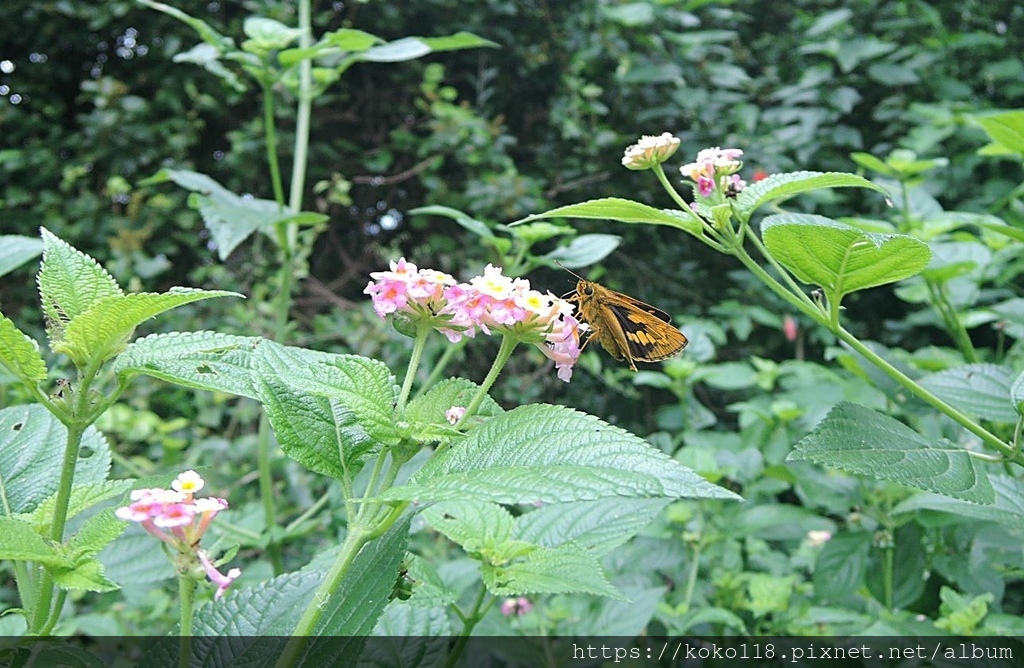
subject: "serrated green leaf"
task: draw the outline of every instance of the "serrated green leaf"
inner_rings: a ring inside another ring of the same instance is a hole
[[[446,442],[459,435],[457,431],[451,429],[451,425],[446,416],[446,412],[453,407],[466,407],[480,386],[467,379],[457,378],[450,378],[434,385],[428,392],[409,403],[403,416],[404,420],[409,423],[413,438],[420,442],[435,441]],[[476,414],[478,418],[487,418],[501,413],[502,409],[492,398],[486,396]]]
[[[972,118],[991,138],[995,142],[1011,152],[1020,155],[1024,155],[1024,111],[1018,110],[989,115],[977,115]]]
[[[666,225],[695,234],[700,234],[701,224],[695,216],[669,210],[662,210],[641,203],[619,198],[604,198],[557,208],[542,213],[529,216],[510,224],[517,225],[537,220],[563,217],[593,219],[609,219],[627,223],[640,223]]]
[[[31,524],[20,519],[6,516],[0,516],[0,535],[3,539],[0,543],[0,559],[16,561],[31,561],[42,564],[48,568],[69,568],[74,564],[71,560],[37,533]]]
[[[133,480],[106,480],[98,482],[79,483],[76,477],[76,483],[72,489],[67,508],[67,518],[71,518],[101,502],[124,495],[133,487]],[[42,533],[51,523],[56,502],[56,492],[45,498],[31,513],[24,516]]]
[[[259,337],[238,336],[207,331],[195,332],[175,332],[151,335],[134,341],[113,362],[111,367],[118,376],[148,375],[173,383],[201,390],[226,392],[255,399],[258,395],[251,379],[254,351],[264,340]]]
[[[739,498],[733,493],[712,484],[636,436],[593,417],[561,406],[543,405],[525,405],[492,418],[470,432],[446,451],[432,458],[406,485],[393,488],[384,494],[385,498],[426,501],[456,499],[473,499],[507,504],[543,502],[550,503],[617,497],[642,497]]]
[[[427,608],[439,608],[443,609],[452,603],[458,598],[456,592],[446,585],[431,562],[415,554],[409,553],[406,558],[406,563],[408,567],[407,578],[413,582],[412,596],[406,601],[409,605]]]
[[[767,217],[762,223],[762,235],[769,252],[801,281],[820,286],[828,292],[831,299],[838,301],[848,293],[901,280],[919,272],[927,266],[931,258],[931,253],[927,245],[913,237],[867,233],[820,216],[805,214],[780,214]]]
[[[64,340],[51,346],[54,352],[67,354],[78,367],[87,366],[90,361],[105,361],[122,352],[139,324],[166,311],[197,301],[224,296],[244,296],[230,291],[210,291],[198,289],[174,287],[165,293],[139,293],[106,297],[95,302],[83,313],[73,318],[66,327]]]
[[[509,542],[513,524],[512,514],[500,505],[476,501],[462,500],[460,501],[446,501],[434,504],[422,511],[421,515],[428,525],[462,547],[469,553],[483,553],[484,560],[493,561],[505,543]]]
[[[39,239],[18,235],[0,235],[0,276],[6,275],[40,254],[43,250],[43,242]]]
[[[663,498],[643,499],[605,498],[596,500],[545,505],[540,508],[516,517],[512,534],[513,538],[546,547],[553,547],[570,541],[600,557],[629,540],[654,519],[671,500]]]
[[[75,555],[95,555],[107,545],[119,537],[126,527],[126,522],[116,517],[113,508],[108,508],[88,518],[66,543],[68,549]]]
[[[54,582],[58,587],[67,590],[82,590],[96,592],[103,592],[114,591],[120,588],[117,584],[105,577],[103,567],[99,560],[91,556],[76,559],[73,566],[65,568],[56,568],[50,569]]]
[[[919,493],[899,503],[893,510],[894,514],[899,514],[924,510],[943,512],[984,521],[991,521],[1017,528],[1024,522],[1024,482],[1007,475],[997,474],[988,476],[996,497],[993,505],[981,505],[931,493]]]
[[[38,344],[27,335],[20,331],[12,321],[0,314],[0,365],[13,375],[26,383],[36,383],[45,379],[47,374],[46,365],[38,350]]]
[[[862,177],[847,173],[801,171],[797,172],[773,174],[746,187],[736,198],[736,208],[742,213],[748,215],[767,202],[780,200],[808,191],[827,188],[852,187],[869,188],[887,195],[885,189]]]
[[[985,470],[976,464],[970,453],[942,438],[936,445],[899,421],[866,408],[841,401],[815,429],[797,444],[788,459],[793,460],[805,459],[824,465],[885,480],[975,503],[990,505],[995,501],[995,495]]]
[[[584,593],[611,597],[624,600],[622,594],[608,582],[595,555],[573,544],[567,544],[556,548],[538,548],[521,559],[503,566],[493,566],[485,563],[481,565],[483,580],[491,594],[498,596],[515,596],[546,593]]]
[[[392,668],[396,666],[415,666],[419,668],[442,668],[452,649],[448,637],[454,635],[445,607],[419,607],[404,601],[391,601],[374,630],[374,640],[370,642],[360,659],[360,665],[369,668]]]
[[[41,405],[31,404],[0,409],[0,478],[3,482],[4,507],[13,513],[26,513],[36,509],[46,498],[55,494],[58,488],[64,449],[67,439],[67,428]],[[110,449],[103,437],[95,428],[91,427],[84,432],[75,471],[76,486],[102,482],[106,479],[111,463]]]
[[[253,377],[259,399],[263,404],[284,452],[314,471],[340,479],[351,478],[361,467],[366,458],[386,443],[394,444],[400,441],[393,413],[395,390],[389,370],[380,362],[352,355],[334,355],[284,346],[266,341],[255,352]]]
[[[549,262],[560,264],[566,268],[573,269],[587,266],[602,260],[618,247],[621,242],[621,237],[607,234],[585,234],[572,239],[568,246],[560,246],[540,257]]]
[[[1011,386],[1013,382],[1013,370],[1007,367],[993,364],[969,364],[928,375],[918,380],[920,384],[937,396],[958,409],[974,417],[1013,425],[1018,418],[1011,395]]]
[[[42,227],[41,232],[44,246],[42,263],[38,277],[38,282],[41,304],[46,320],[46,328],[52,344],[64,340],[64,329],[68,322],[84,313],[100,300],[119,296],[123,294],[115,279],[106,272],[96,261],[71,246]]]

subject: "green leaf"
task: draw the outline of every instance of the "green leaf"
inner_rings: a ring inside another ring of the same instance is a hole
[[[301,225],[316,224],[328,220],[327,216],[311,212],[294,213],[271,200],[239,196],[226,189],[209,176],[188,170],[163,169],[145,183],[155,183],[170,180],[179,186],[195,193],[190,199],[190,204],[199,210],[217,248],[220,260],[226,260],[237,246],[257,230],[272,236],[276,226],[292,223]]]
[[[815,563],[813,580],[816,597],[822,601],[841,602],[849,595],[854,593],[864,584],[871,544],[871,534],[866,532],[839,534],[830,539],[822,548]]]
[[[480,387],[468,379],[450,378],[434,385],[429,391],[409,403],[403,417],[411,425],[412,437],[420,442],[425,442],[435,440],[445,442],[461,434],[451,429],[451,425],[446,416],[446,412],[453,407],[466,407]],[[476,414],[477,418],[491,417],[502,412],[501,408],[490,396],[486,396]],[[471,424],[477,420],[471,419]]]
[[[258,337],[239,336],[207,331],[195,332],[175,332],[150,335],[132,342],[112,363],[113,372],[123,377],[144,374],[169,382],[201,390],[225,392],[256,399],[258,395],[251,378],[254,351],[264,340]]]
[[[607,234],[585,234],[572,239],[568,245],[557,247],[540,258],[552,263],[559,263],[566,268],[573,269],[591,265],[605,258],[621,244],[621,237]]]
[[[501,566],[495,566],[484,563],[481,568],[484,582],[491,594],[504,597],[546,593],[585,593],[611,597],[624,600],[620,592],[608,582],[595,555],[573,544],[568,544],[555,548],[538,548],[517,561]]]
[[[257,350],[253,375],[258,397],[263,404],[283,451],[289,456],[313,471],[339,479],[350,479],[361,467],[364,461],[384,443],[397,444],[399,437],[393,414],[394,386],[387,367],[379,362],[355,356],[338,356],[295,348],[288,348],[266,341]]]
[[[860,406],[841,401],[814,430],[798,443],[788,460],[810,460],[816,463],[885,480],[975,503],[992,504],[996,497],[984,469],[977,466],[970,453],[944,439],[935,445],[897,420]]]
[[[283,49],[299,38],[303,32],[299,29],[290,27],[278,21],[263,17],[251,16],[246,18],[243,24],[243,31],[250,39],[242,43],[242,49],[250,52],[261,53]]]
[[[42,227],[41,232],[44,244],[43,259],[38,279],[41,304],[45,315],[47,332],[52,343],[63,341],[65,327],[68,322],[84,313],[100,300],[123,295],[116,281],[94,260],[71,246]]]
[[[200,19],[195,18],[175,7],[151,0],[137,0],[142,4],[171,16],[191,27],[207,43],[217,48],[220,52],[225,52],[234,48],[234,42],[230,38],[220,34],[205,22]]]
[[[1001,474],[994,474],[988,477],[994,490],[995,500],[992,505],[980,505],[945,496],[928,493],[919,493],[899,503],[893,510],[894,514],[908,513],[923,510],[942,512],[983,521],[997,522],[1018,529],[1024,521],[1024,482],[1010,476]]]
[[[73,566],[73,561],[38,534],[30,523],[20,519],[7,516],[0,516],[0,533],[3,537],[0,547],[0,559],[16,561],[31,561],[39,563],[49,568],[69,568]]]
[[[432,458],[406,485],[393,488],[384,494],[384,498],[423,501],[458,499],[472,499],[506,504],[543,502],[550,503],[617,497],[676,497],[736,499],[735,494],[712,484],[636,436],[593,417],[561,406],[543,405],[525,405],[492,418],[470,432],[444,452]]]
[[[35,238],[18,235],[0,235],[0,276],[7,274],[39,255],[43,250],[43,242]]]
[[[161,313],[192,302],[218,297],[243,295],[227,291],[210,291],[198,289],[174,287],[165,293],[139,293],[106,297],[93,303],[88,310],[73,318],[67,325],[64,340],[51,346],[55,352],[67,354],[78,367],[87,366],[90,361],[105,361],[122,352],[139,324]]]
[[[569,541],[601,557],[630,539],[654,519],[671,500],[663,498],[645,499],[627,499],[616,497],[595,500],[544,505],[539,509],[516,516],[512,534],[513,538],[546,547],[554,547]]]
[[[126,522],[116,517],[113,508],[107,508],[87,519],[73,536],[66,543],[67,547],[75,554],[93,556],[121,535],[127,526]]]
[[[1013,382],[1010,389],[1011,401],[1016,411],[1019,415],[1024,416],[1024,372],[1021,372]]]
[[[68,503],[67,515],[69,519],[101,502],[126,494],[134,485],[133,480],[107,480],[99,482],[79,483],[76,478]],[[56,503],[56,492],[47,497],[30,513],[25,515],[42,534],[51,524]],[[119,529],[123,530],[123,522]]]
[[[66,590],[81,590],[97,592],[105,592],[117,590],[119,586],[105,577],[102,564],[94,557],[86,557],[76,561],[73,566],[66,568],[55,568],[50,570],[55,584],[59,587]]]
[[[355,59],[371,62],[398,62],[418,58],[433,52],[447,51],[470,48],[487,47],[498,47],[496,43],[467,32],[460,32],[452,36],[430,38],[418,37],[407,37],[387,43],[370,47],[355,54]]]
[[[335,31],[326,33],[323,38],[327,42],[341,50],[350,52],[363,51],[382,41],[379,37],[363,31],[354,29],[340,29]]]
[[[39,352],[37,343],[27,335],[20,331],[12,321],[0,314],[0,365],[10,373],[24,382],[33,384],[46,379],[47,371],[45,363]]]
[[[974,417],[1009,424],[1015,424],[1018,418],[1011,395],[1011,388],[1014,378],[1012,369],[994,364],[970,364],[945,370],[919,379],[919,383],[934,394],[956,408]]]
[[[780,214],[767,217],[762,223],[762,233],[765,244],[773,256],[803,282],[820,286],[826,290],[832,300],[840,301],[843,295],[859,290],[894,282],[916,274],[927,266],[931,258],[931,252],[926,244],[909,236],[867,233],[820,216],[804,214]]]
[[[1024,155],[1024,111],[1017,110],[989,115],[979,115],[973,116],[973,120],[980,125],[993,141],[1008,150],[1019,155]]]
[[[768,202],[782,200],[801,193],[819,189],[846,187],[856,187],[869,188],[887,195],[885,189],[862,177],[846,173],[801,171],[797,172],[773,174],[746,187],[736,198],[736,207],[741,213],[748,216],[755,210]]]
[[[443,666],[449,654],[450,648],[447,637],[454,636],[445,607],[419,607],[403,601],[391,601],[374,630],[374,640],[369,643],[360,659],[361,665],[368,667],[411,666],[422,668]]]
[[[0,409],[0,480],[3,484],[4,508],[13,513],[25,513],[34,510],[47,498],[55,494],[58,488],[64,448],[67,440],[67,428],[41,405],[31,404]],[[109,447],[103,437],[93,426],[84,433],[75,471],[76,486],[103,482],[106,478],[112,462]]]
[[[427,524],[470,553],[484,553],[484,558],[492,560],[496,554],[510,540],[513,523],[513,518],[509,511],[497,504],[466,500],[459,501],[444,501],[426,508],[421,514]]]
[[[510,225],[518,225],[536,220],[566,217],[592,219],[609,219],[627,223],[640,223],[665,225],[684,230],[692,234],[700,234],[701,224],[695,215],[667,210],[662,210],[643,204],[629,200],[617,198],[604,198],[557,208],[521,219]]]
[[[478,236],[485,239],[490,239],[496,237],[487,224],[466,214],[463,212],[453,208],[439,205],[418,207],[409,211],[409,215],[438,215],[450,218],[459,225],[465,229]]]
[[[500,44],[465,31],[460,31],[452,35],[437,37],[421,37],[415,38],[420,40],[429,46],[432,52],[439,52],[483,47],[500,48]]]

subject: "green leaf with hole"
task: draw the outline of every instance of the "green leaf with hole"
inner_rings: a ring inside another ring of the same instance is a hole
[[[806,214],[780,214],[767,217],[762,223],[763,240],[771,255],[803,282],[820,286],[825,290],[832,302],[837,303],[848,293],[898,281],[917,274],[927,266],[931,258],[931,251],[925,243],[906,235],[868,233],[821,216]]]
[[[809,460],[819,464],[895,482],[919,489],[974,503],[988,505],[994,503],[995,495],[986,472],[969,452],[942,438],[935,444],[899,421],[856,404],[842,402],[835,406],[821,423],[795,446],[788,460]]]
[[[557,208],[541,213],[532,215],[511,224],[516,225],[536,220],[557,218],[611,219],[619,222],[667,225],[695,234],[700,234],[701,224],[694,214],[668,210],[663,210],[629,200],[618,198],[603,198]]]

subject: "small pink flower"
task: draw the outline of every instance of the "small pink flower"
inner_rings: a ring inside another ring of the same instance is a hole
[[[715,183],[713,179],[703,175],[697,176],[697,185],[699,194],[704,197],[708,197],[713,192]]]
[[[241,575],[240,569],[236,568],[230,569],[227,574],[222,574],[214,565],[203,550],[198,550],[197,555],[210,581],[219,586],[215,594],[215,600],[219,600],[231,583]]]
[[[783,319],[783,331],[785,339],[790,342],[796,341],[798,334],[798,323],[793,317],[787,314]]]
[[[466,407],[458,406],[453,406],[447,410],[444,417],[453,425],[457,423],[466,413]]]
[[[813,547],[820,547],[832,539],[832,533],[824,530],[811,530],[807,532],[807,542]]]
[[[533,611],[533,604],[525,597],[504,599],[500,609],[502,616],[521,616]]]

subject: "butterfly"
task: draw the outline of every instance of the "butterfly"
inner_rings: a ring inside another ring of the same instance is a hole
[[[667,313],[622,293],[617,292],[573,274],[579,279],[574,294],[567,300],[578,304],[580,317],[591,327],[591,332],[583,347],[595,338],[608,353],[618,360],[625,360],[633,371],[638,370],[634,362],[656,362],[677,354],[687,345],[688,340],[678,329],[670,324],[671,318]]]

